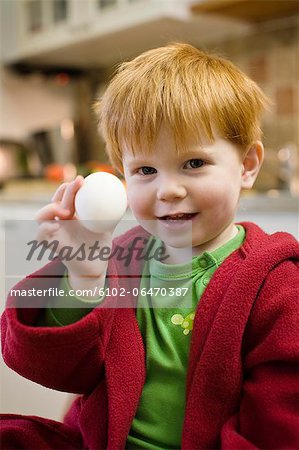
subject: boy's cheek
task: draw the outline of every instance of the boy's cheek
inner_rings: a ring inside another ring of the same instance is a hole
[[[215,207],[228,208],[230,209],[235,207],[239,197],[239,193],[238,189],[234,186],[229,184],[225,187],[220,183],[216,182],[210,185],[207,185],[199,191],[196,201],[198,205],[198,210],[210,209]]]
[[[201,185],[199,189],[195,191],[196,193],[196,198],[201,205],[205,206],[214,204],[215,202],[222,201],[227,195],[226,189],[224,189],[223,185],[222,185],[215,180],[211,183],[206,183],[205,185]]]
[[[147,210],[145,200],[141,194],[139,193],[130,191],[130,189],[127,189],[128,204],[133,213],[137,215],[141,214]]]

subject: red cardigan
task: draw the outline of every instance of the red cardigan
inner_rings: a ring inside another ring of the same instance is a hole
[[[299,247],[295,238],[285,232],[268,235],[253,223],[242,223],[246,230],[246,239],[242,247],[231,254],[216,271],[202,297],[195,316],[187,375],[187,389],[186,408],[182,438],[182,449],[299,449],[298,384],[299,340],[298,331],[298,306],[299,292],[298,273]],[[61,328],[34,327],[40,309],[12,308],[16,303],[25,300],[8,297],[8,306],[2,317],[2,342],[3,356],[8,366],[25,377],[53,389],[81,394],[75,401],[64,420],[81,433],[86,449],[124,449],[130,426],[135,414],[145,379],[145,351],[135,315],[134,298],[129,298],[131,308],[111,308],[111,298],[103,305],[108,307],[95,309],[78,322]],[[54,269],[62,272],[65,266],[57,259],[20,282],[16,287],[22,289],[49,287],[59,283],[50,279]],[[131,278],[116,277],[121,263],[111,260],[109,264],[110,287],[125,286],[130,289],[139,286],[140,279],[131,275],[141,273],[141,263],[133,259],[129,269]],[[140,227],[136,227],[115,240],[115,244],[126,247],[137,236],[149,236]],[[113,302],[120,304],[122,298],[114,298]]]

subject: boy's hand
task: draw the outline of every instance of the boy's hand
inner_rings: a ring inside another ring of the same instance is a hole
[[[83,176],[77,176],[74,181],[61,184],[56,191],[53,196],[50,203],[39,210],[35,217],[39,225],[36,239],[40,242],[46,240],[48,244],[54,240],[58,242],[56,254],[63,256],[67,252],[66,247],[71,248],[71,254],[77,253],[77,257],[62,259],[63,263],[67,267],[70,283],[74,289],[81,289],[87,287],[104,285],[108,261],[104,261],[96,257],[99,251],[94,251],[92,257],[88,258],[90,254],[90,247],[99,248],[107,247],[112,248],[112,231],[101,233],[95,233],[84,228],[78,219],[75,214],[75,197],[83,182]],[[83,249],[78,252],[79,247]],[[83,253],[84,248],[85,256]]]

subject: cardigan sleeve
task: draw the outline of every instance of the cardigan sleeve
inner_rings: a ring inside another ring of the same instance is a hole
[[[292,449],[299,448],[299,339],[298,331],[299,307],[299,265],[292,261],[287,261],[277,266],[268,276],[254,305],[244,338],[244,372],[243,389],[240,407],[238,412],[227,420],[222,429],[221,436],[221,448],[226,449],[269,449]]]
[[[47,387],[58,390],[80,394],[88,392],[94,388],[103,374],[104,369],[103,365],[106,346],[113,317],[113,309],[104,307],[95,309],[80,320],[64,327],[40,327],[36,326],[38,319],[43,312],[41,305],[43,301],[45,308],[49,298],[43,298],[35,299],[39,305],[33,305],[32,298],[8,296],[6,308],[1,319],[1,335],[3,359],[9,367],[24,377]],[[60,265],[65,269],[61,262],[55,260],[46,266],[18,283],[14,288],[25,292],[32,288],[43,288],[52,287],[59,284],[61,279],[57,276],[51,278],[52,272],[59,273],[56,268]]]
[[[101,304],[105,298],[105,295],[95,298],[82,297],[76,296],[74,292],[70,296],[71,289],[72,289],[68,281],[68,275],[66,271],[59,285],[59,289],[63,294],[64,307],[62,308],[60,304],[61,302],[61,297],[55,297],[51,299],[48,305],[44,310],[37,322],[36,326],[63,326],[71,324],[81,319],[92,311],[93,309]]]
[[[8,366],[21,375],[33,381],[50,388],[67,392],[82,394],[88,393],[95,388],[104,375],[106,351],[109,341],[116,308],[119,301],[122,307],[135,307],[136,297],[127,296],[120,299],[116,296],[105,297],[101,304],[76,322],[65,326],[41,327],[37,326],[39,320],[49,302],[49,297],[32,298],[28,296],[14,298],[10,295],[7,300],[6,308],[1,319],[1,330],[2,352],[4,360]],[[115,288],[118,293],[123,286],[126,292],[139,285],[142,266],[135,257],[133,247],[127,256],[130,256],[129,267],[123,259],[112,258],[109,260],[106,278],[111,289]],[[58,287],[66,267],[56,258],[46,266],[21,281],[14,288],[26,291],[32,288]],[[132,241],[145,239],[150,235],[138,226],[113,239],[113,251],[118,248],[127,249]]]

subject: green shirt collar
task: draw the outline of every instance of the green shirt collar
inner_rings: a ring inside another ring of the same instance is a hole
[[[217,267],[235,250],[240,247],[244,240],[245,236],[245,229],[239,224],[235,226],[239,229],[237,235],[220,247],[210,252],[205,252],[198,256],[194,256],[190,262],[179,264],[165,264],[153,258],[149,263],[149,271],[151,275],[160,278],[174,279],[175,278],[184,278],[192,276],[201,272],[203,273],[212,267]],[[155,238],[155,248],[162,245],[161,240]]]

